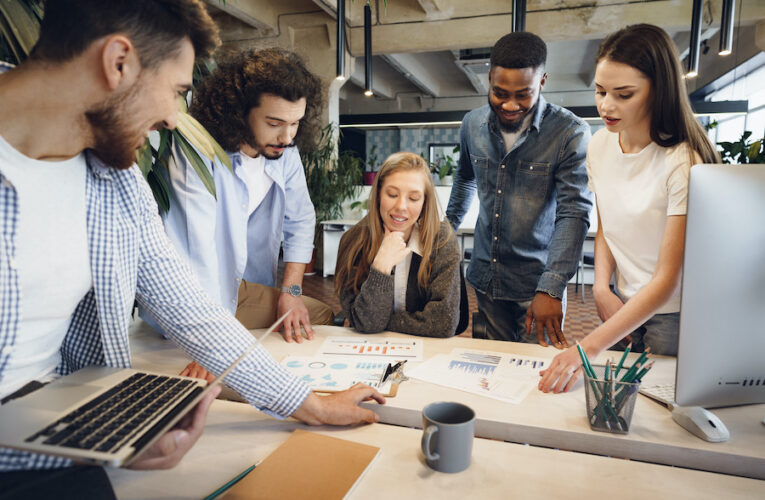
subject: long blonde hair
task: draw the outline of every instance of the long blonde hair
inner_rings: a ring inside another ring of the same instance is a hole
[[[338,295],[347,287],[357,292],[368,276],[371,265],[379,249],[385,234],[385,230],[380,213],[380,194],[386,178],[393,173],[400,171],[416,171],[422,174],[424,185],[424,198],[423,207],[418,220],[422,261],[418,273],[418,284],[424,289],[429,282],[431,269],[431,257],[434,251],[444,245],[447,239],[436,241],[440,226],[438,206],[430,170],[424,159],[419,155],[408,152],[398,152],[389,156],[382,165],[372,186],[368,202],[369,214],[351,229],[353,237],[340,251],[339,255],[346,255],[345,260],[337,266],[335,278],[335,288]]]

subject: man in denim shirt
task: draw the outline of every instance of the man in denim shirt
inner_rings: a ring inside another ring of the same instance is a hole
[[[489,103],[468,113],[463,120],[460,132],[461,148],[460,160],[447,211],[447,218],[455,229],[460,225],[476,189],[479,195],[480,209],[475,231],[473,252],[466,279],[475,288],[479,309],[486,318],[486,335],[491,339],[547,344],[545,334],[556,348],[568,346],[562,332],[566,295],[566,285],[575,270],[589,223],[588,218],[592,204],[585,166],[586,147],[590,137],[589,126],[570,112],[546,101],[540,94],[545,81],[546,44],[537,35],[524,32],[506,35],[495,44],[491,52]],[[536,324],[536,335],[532,335],[532,322]]]

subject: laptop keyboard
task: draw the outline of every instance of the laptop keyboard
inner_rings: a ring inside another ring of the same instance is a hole
[[[140,432],[145,430],[146,425],[169,408],[175,407],[133,445],[137,448],[149,441],[179,411],[183,410],[186,405],[178,404],[192,399],[202,389],[195,381],[141,373],[136,373],[111,389],[79,407],[62,418],[24,440],[30,442],[42,439],[42,444],[55,445],[101,452],[115,452],[128,443]]]

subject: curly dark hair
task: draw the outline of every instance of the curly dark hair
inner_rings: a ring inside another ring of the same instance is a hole
[[[302,59],[295,53],[277,48],[261,50],[251,50],[236,54],[219,62],[218,67],[196,87],[190,111],[193,116],[206,128],[226,151],[238,151],[241,146],[252,142],[252,135],[247,118],[249,111],[259,105],[262,94],[272,94],[292,102],[306,98],[306,112],[294,141],[301,150],[310,149],[314,144],[320,125],[319,121],[323,103],[323,91],[320,79],[308,71]]]

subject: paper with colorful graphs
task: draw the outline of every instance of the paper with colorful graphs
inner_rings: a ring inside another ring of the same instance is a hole
[[[386,359],[390,361],[423,361],[423,343],[421,339],[398,338],[368,338],[348,337],[328,337],[323,343],[319,352],[320,356],[348,356]]]

